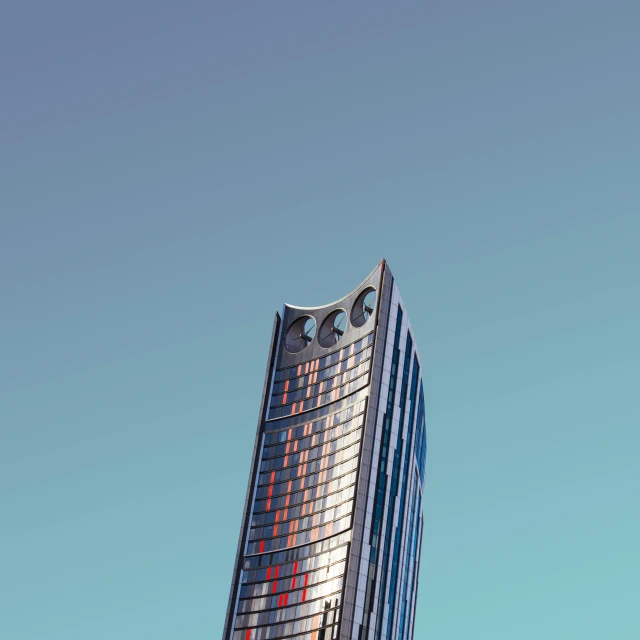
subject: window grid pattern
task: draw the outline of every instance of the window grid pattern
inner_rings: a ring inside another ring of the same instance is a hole
[[[318,420],[316,419],[333,414],[344,409],[347,412],[351,411],[351,415],[347,415],[345,419],[353,415],[354,409],[353,405],[358,403],[368,396],[368,389],[364,389],[333,403],[302,414],[297,414],[275,421],[271,421],[267,422],[265,428],[267,432],[283,430],[292,427],[296,427],[306,422]]]
[[[419,437],[416,448],[416,458],[420,473],[421,484],[424,484],[424,479],[426,459],[427,449],[426,424],[424,406],[424,396],[422,382],[420,385],[420,397],[418,413],[419,417],[418,419]]]
[[[313,397],[290,404],[273,407],[269,410],[268,419],[275,419],[300,413],[335,401],[368,385],[369,381],[368,370],[365,374],[347,383],[319,396]]]
[[[411,604],[412,608],[412,624],[409,638],[413,638],[414,634],[415,620],[415,609],[417,592],[418,576],[420,567],[422,543],[422,538],[424,522],[422,514],[419,519],[419,526],[417,538],[417,550],[414,562],[413,577],[411,584],[412,594]]]
[[[272,396],[276,397],[286,392],[292,392],[307,386],[311,384],[320,382],[336,376],[350,369],[349,362],[356,366],[361,362],[370,358],[372,354],[371,338],[367,337],[367,339],[361,344],[368,345],[363,348],[355,348],[353,354],[354,357],[353,361],[345,359],[331,366],[294,378],[287,378],[274,383],[273,387]]]
[[[411,362],[412,341],[411,334],[407,332],[400,397],[399,435],[394,454],[389,506],[388,508],[381,573],[382,576],[378,608],[378,615],[376,629],[376,640],[380,640],[383,624],[388,574],[389,559],[396,503],[398,495],[398,488],[402,450],[401,436],[404,423],[409,375],[409,366]]]
[[[325,393],[369,371],[371,359],[371,346],[339,364],[341,373],[328,377],[321,377],[322,371],[313,373],[293,381],[290,385],[288,379],[279,384],[284,386],[282,392],[278,394],[274,392],[272,396],[271,406],[284,405]]]
[[[296,378],[330,366],[340,361],[346,360],[348,357],[373,343],[374,333],[371,332],[359,340],[346,346],[339,350],[322,357],[302,363],[294,367],[289,367],[278,370],[275,374],[275,382],[279,382],[289,378]]]
[[[403,475],[398,522],[394,537],[394,548],[391,567],[391,579],[389,591],[389,613],[387,633],[387,638],[392,638],[393,627],[395,614],[396,596],[399,570],[401,561],[400,556],[405,526],[405,511],[407,499],[406,493],[408,484],[412,450],[413,424],[415,416],[416,398],[420,368],[417,357],[414,355],[410,396],[410,407],[406,438],[403,439],[402,448],[404,454]],[[407,344],[407,354],[411,354],[412,346],[408,337]]]
[[[400,349],[399,345],[403,314],[402,310],[398,305],[397,312],[397,317],[386,411],[383,421],[383,427],[378,468],[378,476],[376,486],[370,543],[371,547],[367,576],[363,623],[361,627],[361,636],[366,637],[370,614],[373,610],[374,603],[375,579],[377,568],[378,548],[384,512],[387,480],[387,461],[390,443],[391,429]]]
[[[369,386],[373,333],[327,356],[276,372],[260,459],[234,622],[233,640],[289,638],[330,639],[337,634],[346,567],[346,555],[351,532],[354,494],[363,432],[364,411]]]
[[[292,441],[286,432],[283,432],[286,442],[279,444],[264,447],[262,459],[263,461],[260,468],[261,471],[270,470],[276,467],[275,463],[268,462],[272,458],[282,458],[288,455],[294,456],[299,452],[312,448],[317,447],[336,440],[341,437],[362,426],[363,415],[361,414],[352,419],[321,431],[314,430],[312,424],[312,435],[303,437],[304,429],[299,427],[298,437]],[[296,464],[296,460],[292,458],[292,464]]]
[[[241,552],[227,621],[228,640],[337,640],[338,635],[361,640],[413,640],[418,578],[424,521],[421,514],[427,445],[421,368],[407,319],[403,317],[403,304],[391,277],[381,301],[380,312],[391,316],[377,345],[375,329],[360,339],[323,356],[273,371],[257,450]],[[362,501],[365,540],[351,541],[356,496]],[[366,418],[372,375],[376,381],[375,393],[381,395],[376,415]],[[367,460],[371,467],[358,481],[367,420]],[[343,603],[349,603],[343,628],[340,632]],[[351,575],[356,576],[355,593],[351,593]]]
[[[412,552],[414,531],[418,513],[416,510],[416,500],[418,492],[418,476],[414,473],[413,493],[412,497],[411,510],[409,514],[410,526],[407,538],[407,548],[405,554],[405,562],[403,574],[400,618],[399,623],[398,640],[402,640],[405,636],[405,623],[407,610],[407,606],[410,602],[411,594],[407,600],[407,590],[410,573],[410,562],[414,552]],[[418,507],[420,509],[420,502]]]

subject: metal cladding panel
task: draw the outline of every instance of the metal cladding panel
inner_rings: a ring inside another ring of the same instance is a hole
[[[416,520],[406,507],[416,492],[406,489],[409,464],[399,464],[400,451],[409,460],[409,447],[414,446],[404,414],[407,390],[405,367],[398,363],[401,341],[403,350],[409,325],[390,271],[383,260],[363,283],[344,298],[323,307],[303,308],[286,305],[274,328],[248,490],[223,640],[271,640],[278,639],[319,640],[380,637],[381,619],[395,638],[402,627],[392,621],[401,615],[400,600],[415,599],[414,590],[397,597],[398,587],[406,577],[407,570],[389,572],[390,557],[396,565],[413,569],[409,523]],[[366,594],[382,576],[384,584]],[[400,485],[403,504],[396,504]],[[371,562],[371,551],[383,549]]]
[[[361,604],[364,594],[364,587],[360,586],[363,554],[368,554],[368,539],[365,535],[366,527],[370,525],[370,512],[366,506],[374,489],[371,485],[371,478],[377,469],[375,465],[376,455],[376,436],[379,431],[377,424],[379,404],[386,401],[386,397],[380,399],[387,336],[393,277],[387,266],[383,275],[378,311],[377,331],[373,361],[373,369],[371,387],[363,445],[363,451],[356,503],[356,522],[354,526],[354,536],[352,546],[352,553],[347,580],[347,589],[340,638],[352,638],[356,622],[362,619]],[[369,516],[369,522],[367,526],[367,516]]]

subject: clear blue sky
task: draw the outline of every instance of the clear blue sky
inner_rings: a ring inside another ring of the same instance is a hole
[[[640,3],[633,1],[262,2],[62,1],[4,2],[0,24],[0,635],[5,640],[207,640],[221,636],[274,311],[284,302],[320,306],[352,290],[384,255],[398,280],[423,358],[429,435],[426,520],[416,640],[637,639],[640,635],[639,383],[640,269]]]

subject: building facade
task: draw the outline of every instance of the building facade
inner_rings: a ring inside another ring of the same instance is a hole
[[[420,360],[411,327],[391,271],[383,259],[364,282],[345,298],[323,307],[301,308],[287,305],[275,319],[248,488],[225,625],[223,640],[270,640],[290,638],[300,640],[409,640],[413,637],[423,525],[422,513],[426,449],[425,412]]]

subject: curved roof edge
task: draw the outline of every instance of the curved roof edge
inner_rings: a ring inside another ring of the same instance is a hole
[[[340,298],[336,300],[326,304],[314,307],[302,306],[298,306],[285,303],[284,307],[297,310],[309,310],[307,311],[319,310],[337,304],[350,296],[363,286],[376,272],[379,269],[387,264],[385,258],[382,258],[372,271],[363,281],[352,290]]]

